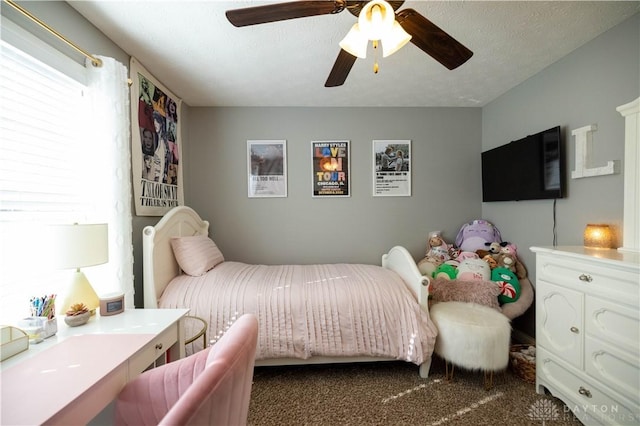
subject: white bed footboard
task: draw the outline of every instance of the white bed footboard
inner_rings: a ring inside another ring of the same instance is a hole
[[[420,272],[415,261],[408,251],[403,246],[395,246],[387,253],[382,256],[382,266],[395,272],[409,285],[410,289],[414,294],[420,305],[425,312],[429,312],[428,303],[428,287],[431,281],[427,276],[423,276]],[[419,368],[419,375],[423,378],[428,378],[429,373],[432,360],[432,356],[427,356]]]
[[[170,243],[171,238],[175,237],[199,235],[208,235],[209,222],[201,219],[199,215],[191,208],[184,206],[172,208],[155,226],[148,226],[143,229],[143,282],[144,308],[158,308],[158,300],[165,288],[173,278],[181,273],[180,269],[174,256]]]
[[[411,290],[423,309],[428,313],[428,288],[430,281],[428,277],[421,274],[414,260],[408,251],[403,246],[395,246],[386,254],[382,255],[382,266],[395,272],[409,285]]]

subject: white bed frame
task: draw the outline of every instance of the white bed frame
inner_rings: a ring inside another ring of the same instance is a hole
[[[199,215],[192,209],[186,206],[180,206],[172,209],[154,226],[148,226],[143,229],[143,280],[144,308],[158,308],[158,301],[165,288],[173,278],[182,273],[174,257],[170,243],[170,239],[174,237],[200,235],[208,235],[209,222],[201,219]],[[382,266],[395,272],[408,284],[423,309],[428,312],[428,290],[429,281],[428,277],[422,276],[413,258],[405,248],[400,246],[395,246],[387,253],[382,256]],[[392,359],[376,357],[314,357],[310,359],[299,359],[289,358],[260,360],[256,361],[256,366],[267,365],[281,365],[379,361]],[[420,376],[427,378],[431,362],[430,356],[420,367]]]

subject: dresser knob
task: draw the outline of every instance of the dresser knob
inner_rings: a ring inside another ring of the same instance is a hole
[[[159,343],[155,345],[155,349],[160,350],[163,348],[163,344],[161,343]]]
[[[587,398],[591,398],[592,396],[590,391],[581,386],[579,389],[579,394],[586,396]]]
[[[586,274],[582,274],[579,276],[579,280],[585,282],[592,282],[593,280],[593,279],[590,275]]]
[[[571,332],[575,334],[579,334],[579,329],[577,327],[573,326],[570,329]]]

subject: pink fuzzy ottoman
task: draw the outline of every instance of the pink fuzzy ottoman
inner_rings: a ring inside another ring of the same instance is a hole
[[[450,363],[469,370],[481,370],[485,372],[491,372],[505,369],[508,365],[511,328],[508,318],[496,310],[486,306],[470,303],[453,301],[437,303],[432,306],[430,310],[431,317],[438,330],[438,334],[435,345],[435,353]]]

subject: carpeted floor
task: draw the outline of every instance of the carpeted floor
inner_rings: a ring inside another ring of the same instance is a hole
[[[494,388],[484,390],[482,373],[455,369],[454,380],[447,382],[444,378],[444,362],[435,357],[429,379],[421,379],[418,374],[418,367],[404,362],[386,362],[355,364],[275,367],[256,367],[249,414],[249,424],[254,426],[265,425],[490,425],[539,425],[560,426],[581,424],[559,399],[535,394],[535,386],[525,382],[509,371],[494,376]]]

